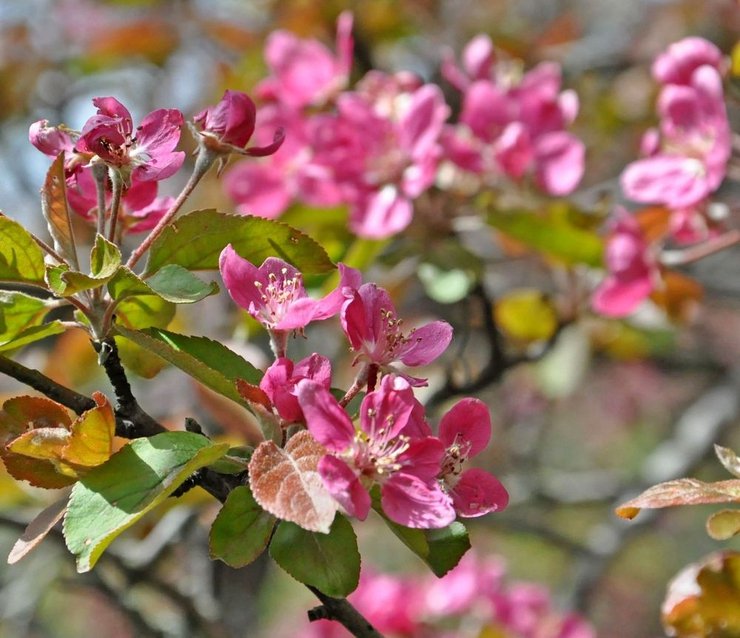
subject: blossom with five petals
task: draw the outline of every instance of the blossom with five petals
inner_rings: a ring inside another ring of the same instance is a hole
[[[438,478],[452,498],[455,510],[460,517],[477,517],[491,512],[503,510],[508,504],[509,496],[505,488],[496,477],[479,468],[462,469],[465,462],[485,449],[491,438],[491,423],[489,411],[482,401],[472,398],[466,398],[458,402],[442,417],[439,427],[439,437],[446,449]]]
[[[147,115],[135,130],[132,118],[127,108],[113,97],[98,97],[93,99],[93,103],[98,109],[98,113],[87,120],[74,147],[74,152],[94,154],[107,165],[120,171],[125,183],[133,177],[142,181],[166,179],[178,171],[184,160],[184,152],[174,150],[180,139],[180,128],[185,120],[178,109],[158,109]]]
[[[297,394],[309,431],[330,452],[319,461],[318,470],[327,489],[348,514],[364,521],[371,507],[370,488],[375,484],[380,485],[381,503],[385,515],[396,523],[413,528],[441,528],[451,523],[456,516],[451,501],[436,479],[444,452],[443,444],[434,437],[412,437],[405,430],[415,406],[412,389],[404,379],[388,375],[382,379],[379,389],[366,395],[360,407],[359,428],[354,425],[345,411],[327,389],[314,381],[304,380],[297,384]]]
[[[394,305],[387,291],[372,282],[361,286],[345,301],[340,314],[342,326],[354,351],[357,352],[356,361],[361,361],[378,366],[382,371],[395,371],[393,364],[399,361],[407,366],[415,367],[429,364],[439,357],[447,348],[452,338],[452,327],[445,321],[433,321],[417,329],[413,329],[404,334],[402,327],[403,320],[398,318]],[[402,375],[414,385],[426,385],[426,380]]]

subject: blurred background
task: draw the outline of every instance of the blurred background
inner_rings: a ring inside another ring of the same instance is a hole
[[[685,270],[698,284],[669,319],[659,312],[626,323],[581,314],[576,321],[560,322],[535,304],[533,326],[508,325],[496,300],[511,290],[531,289],[545,295],[562,285],[563,272],[526,253],[501,252],[494,232],[460,231],[453,241],[418,222],[401,238],[372,247],[372,275],[393,292],[401,315],[418,320],[441,316],[454,325],[457,337],[445,360],[425,372],[431,381],[424,397],[439,416],[466,386],[489,405],[494,418],[494,441],[477,463],[497,474],[513,497],[509,509],[469,524],[477,553],[502,557],[509,578],[547,585],[558,608],[580,612],[603,638],[652,638],[661,636],[660,607],[668,581],[685,565],[733,543],[713,542],[704,530],[708,506],[644,513],[630,523],[615,518],[613,508],[654,483],[685,475],[714,481],[728,477],[713,455],[713,442],[740,449],[738,425],[740,376],[740,258],[735,248]],[[337,14],[348,8],[355,14],[355,72],[412,70],[428,81],[440,81],[439,66],[445,49],[457,54],[476,33],[488,33],[496,45],[529,66],[552,59],[563,66],[564,87],[576,90],[582,105],[574,130],[588,147],[585,179],[571,200],[585,210],[597,210],[619,199],[617,179],[625,164],[637,157],[640,136],[655,120],[650,60],[670,43],[688,35],[701,35],[729,54],[740,33],[740,5],[731,0],[375,0],[371,2],[284,0],[0,0],[0,206],[5,214],[45,234],[37,195],[50,161],[28,143],[28,124],[41,118],[79,128],[92,111],[91,97],[113,95],[129,107],[136,122],[156,107],[179,108],[188,118],[218,100],[226,87],[249,92],[265,74],[264,40],[277,27],[333,45]],[[237,572],[207,558],[207,532],[218,505],[198,489],[160,509],[112,546],[93,573],[78,576],[58,534],[18,565],[0,567],[0,637],[155,636],[302,636],[305,611],[316,602],[284,573],[262,561]],[[152,380],[134,379],[138,401],[155,416],[179,428],[185,416],[195,415],[209,432],[243,440],[255,435],[247,414],[189,383],[180,372],[165,368]],[[177,315],[177,329],[219,338],[260,366],[268,363],[265,339],[220,296]],[[84,393],[106,387],[86,338],[72,333],[19,354],[25,362]],[[48,496],[0,475],[0,554],[4,555]],[[364,561],[378,570],[423,572],[424,568],[381,524],[357,525]],[[286,218],[327,244],[333,257],[342,255],[349,238],[340,223],[294,208]],[[475,254],[481,277],[458,295],[452,279],[439,288],[440,261],[419,259],[420,247],[453,260]],[[311,352],[319,344],[350,365],[334,325],[314,328],[294,352]],[[190,200],[190,208],[234,209],[213,173]],[[738,194],[727,187],[718,196],[737,212]],[[3,399],[26,390],[0,378]],[[175,195],[185,171],[164,186]],[[195,148],[186,132],[181,147]],[[490,331],[497,312],[501,330]],[[138,361],[144,371],[158,362]]]

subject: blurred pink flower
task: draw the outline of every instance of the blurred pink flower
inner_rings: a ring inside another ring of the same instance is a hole
[[[405,379],[388,375],[382,379],[379,389],[366,395],[360,407],[359,429],[355,428],[349,416],[327,389],[315,381],[303,380],[297,386],[298,397],[310,433],[331,452],[322,458],[318,468],[325,486],[348,514],[363,521],[371,508],[369,489],[373,484],[380,484],[382,509],[388,518],[404,526],[424,529],[445,527],[456,518],[451,501],[436,481],[444,451],[441,442],[433,437],[414,438],[404,432],[415,406],[413,392]]]
[[[257,96],[266,101],[277,101],[292,109],[299,109],[311,105],[321,105],[330,99],[346,86],[351,68],[353,51],[352,26],[353,20],[350,12],[343,12],[337,20],[336,55],[332,54],[323,44],[316,40],[297,38],[294,34],[282,30],[274,31],[268,38],[265,50],[265,58],[271,75],[259,83],[256,89]]]
[[[158,109],[147,115],[135,131],[130,113],[119,101],[112,97],[93,98],[93,103],[98,109],[97,115],[90,117],[84,125],[79,138],[75,143],[74,150],[81,153],[90,153],[97,156],[108,165],[121,171],[125,183],[132,177],[142,181],[165,179],[178,171],[184,160],[184,152],[173,150],[179,142],[181,127],[184,121],[182,113],[176,109]]]
[[[666,50],[657,56],[652,66],[653,77],[662,84],[690,85],[695,71],[702,66],[708,65],[720,72],[722,67],[723,57],[721,51],[712,43],[700,37],[687,37],[668,46]]]
[[[621,207],[617,212],[615,225],[607,241],[605,256],[607,275],[595,291],[592,300],[592,305],[595,311],[606,316],[619,317],[625,316],[635,310],[639,304],[649,296],[659,279],[659,268],[635,219]]]
[[[340,282],[337,288],[321,299],[312,299],[306,294],[301,273],[294,267],[281,259],[272,257],[266,259],[259,268],[237,254],[230,244],[221,253],[219,264],[220,271],[227,290],[234,301],[268,329],[274,331],[288,331],[302,329],[311,322],[326,319],[338,313],[345,299],[343,288],[355,289],[360,284],[361,276],[358,271],[339,264]]]
[[[477,455],[487,447],[491,436],[491,421],[488,409],[482,401],[472,398],[465,398],[458,402],[442,417],[439,427],[439,437],[446,449],[439,476],[446,490],[452,497],[454,507],[458,515],[464,517],[477,517],[489,513],[505,509],[509,500],[508,492],[496,477],[479,468],[462,469],[468,459]]]
[[[342,326],[356,355],[355,362],[361,361],[378,366],[383,371],[398,372],[393,365],[396,361],[411,367],[427,365],[439,357],[447,348],[452,338],[452,328],[446,321],[434,321],[405,333],[402,328],[403,320],[398,318],[394,305],[387,291],[373,283],[361,285],[344,303],[340,313]],[[426,380],[402,375],[414,385],[426,385]]]

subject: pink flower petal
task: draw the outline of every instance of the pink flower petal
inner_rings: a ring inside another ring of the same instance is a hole
[[[261,308],[263,302],[259,288],[254,284],[259,281],[263,286],[268,285],[259,269],[248,261],[237,254],[230,243],[222,252],[219,259],[219,268],[226,288],[232,298],[238,305],[247,310]]]
[[[412,474],[425,481],[431,481],[439,475],[441,462],[445,454],[445,447],[440,440],[431,436],[423,438],[412,440],[409,444],[408,450],[399,456],[399,460],[404,466],[403,473]]]
[[[583,175],[585,167],[585,146],[579,139],[569,133],[560,131],[546,134],[540,137],[536,144],[535,151],[537,167],[536,174],[538,183],[545,192],[552,195],[562,196],[571,193],[578,185]]]
[[[638,202],[651,203],[662,203],[672,208],[691,207],[705,198],[711,191],[704,174],[705,170],[701,160],[687,157],[661,154],[633,162],[626,168],[621,177],[621,186],[628,198]]]
[[[410,415],[415,406],[413,392],[408,382],[402,378],[391,375],[387,375],[382,378],[379,389],[366,395],[362,402],[360,409],[360,424],[363,431],[368,434],[371,439],[380,438],[389,440],[395,438],[407,424]]]
[[[446,321],[434,321],[410,332],[408,336],[408,342],[398,350],[398,359],[408,366],[416,366],[427,365],[437,359],[447,348],[452,339],[453,329]]]
[[[239,211],[245,214],[251,214],[270,219],[274,219],[284,212],[293,197],[287,188],[286,179],[280,169],[269,164],[255,164],[247,162],[243,162],[238,164],[225,175],[224,182],[225,190],[229,195],[239,206]]]
[[[490,441],[491,435],[491,422],[489,410],[483,401],[473,398],[465,398],[456,403],[442,418],[439,425],[439,438],[447,449],[456,443],[471,444],[466,458],[472,458],[486,448]]]
[[[362,520],[366,519],[371,506],[371,499],[369,494],[350,467],[336,456],[326,455],[319,461],[318,471],[326,488],[332,496],[348,514]]]
[[[403,230],[410,224],[413,216],[413,211],[411,203],[405,196],[401,194],[395,185],[387,184],[379,190],[362,199],[352,207],[349,223],[350,229],[359,236],[371,239],[381,239],[386,238]]]
[[[592,298],[592,306],[597,313],[612,317],[623,317],[636,310],[640,303],[649,297],[654,287],[652,279],[647,275],[643,278],[625,281],[609,275],[597,288]]]
[[[341,452],[351,445],[355,437],[355,427],[345,411],[331,394],[328,389],[315,381],[305,379],[298,382],[296,386],[296,394],[307,423],[308,428],[314,438],[332,452]]]
[[[451,491],[455,509],[458,515],[465,517],[477,517],[492,512],[503,510],[509,503],[509,494],[497,478],[482,469],[470,468],[462,473],[459,480]]]
[[[397,472],[381,487],[381,502],[383,510],[387,517],[395,522],[410,528],[430,529],[446,527],[455,520],[455,512],[450,497],[444,493],[436,481],[429,482],[409,474]]]

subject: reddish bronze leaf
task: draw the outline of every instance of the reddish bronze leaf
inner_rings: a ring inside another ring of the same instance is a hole
[[[243,379],[236,379],[236,389],[243,398],[251,403],[263,406],[268,411],[272,409],[272,403],[267,395],[259,386],[249,383]]]
[[[79,267],[71,218],[66,196],[66,187],[64,169],[64,153],[60,153],[49,169],[41,194],[42,212],[47,221],[50,233],[53,239],[55,248],[64,259],[75,269],[79,270]]]
[[[661,483],[650,488],[635,498],[616,508],[616,514],[623,518],[630,519],[635,517],[642,508],[655,509],[683,505],[740,502],[740,479],[735,479],[711,483],[707,483],[694,479],[685,478]]]
[[[68,494],[47,507],[38,514],[28,525],[23,534],[14,545],[7,559],[8,564],[14,564],[23,558],[37,547],[58,521],[60,521],[66,511],[69,496]]]
[[[284,448],[280,448],[271,441],[262,442],[254,453],[249,464],[250,485],[255,499],[263,509],[281,519],[290,521],[309,531],[328,533],[337,509],[337,504],[327,491],[317,470],[318,461],[326,454],[326,450],[314,439],[308,431],[301,431],[292,437]]]

